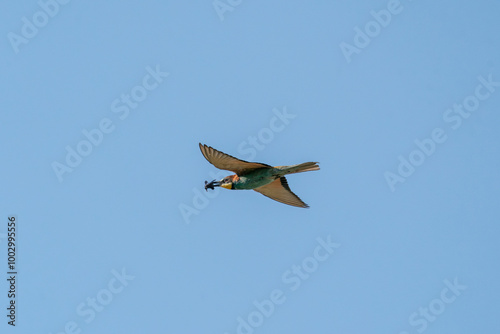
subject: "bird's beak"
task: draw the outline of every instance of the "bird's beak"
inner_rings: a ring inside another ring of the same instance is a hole
[[[225,183],[219,182],[219,186],[220,186],[226,189],[232,189],[232,182]]]

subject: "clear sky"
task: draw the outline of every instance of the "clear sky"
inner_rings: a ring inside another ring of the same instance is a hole
[[[0,5],[1,167],[0,207],[1,333],[395,333],[500,333],[499,301],[500,225],[500,52],[499,1],[416,0],[386,1],[113,1],[99,2],[42,0],[38,1],[5,1]],[[275,202],[253,191],[203,190],[204,181],[229,175],[208,164],[198,149],[200,142],[240,158],[279,166],[319,160],[321,171],[288,176],[289,187],[311,207],[303,210]],[[15,299],[8,298],[7,222],[13,215],[17,221]],[[16,329],[7,323],[10,301],[15,301]]]

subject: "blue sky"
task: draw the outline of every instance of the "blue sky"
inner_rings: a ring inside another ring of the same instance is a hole
[[[499,169],[500,45],[497,1],[319,1],[161,1],[88,3],[80,1],[43,0],[1,3],[0,20],[2,65],[0,69],[2,162],[0,237],[2,333],[308,333],[493,333],[499,331]],[[288,176],[289,187],[312,208],[302,209],[277,203],[253,191],[203,190],[203,181],[231,174],[212,167],[199,152],[199,142],[241,158],[279,166],[319,160],[321,171]],[[16,328],[7,324],[7,224],[9,216],[16,216]]]

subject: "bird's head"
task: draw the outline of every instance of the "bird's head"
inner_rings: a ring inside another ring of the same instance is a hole
[[[220,186],[227,189],[234,189],[234,186],[233,181],[234,183],[237,179],[238,178],[237,175],[231,175],[229,176],[228,176],[219,181],[219,186]]]
[[[237,175],[232,175],[226,177],[219,181],[214,180],[209,183],[208,181],[205,181],[205,189],[207,192],[209,188],[210,189],[214,190],[215,187],[220,187],[218,186],[228,189],[234,189],[234,185],[233,183],[239,179]]]

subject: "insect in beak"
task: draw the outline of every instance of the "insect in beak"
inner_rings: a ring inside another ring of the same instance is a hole
[[[205,189],[207,192],[209,188],[210,189],[214,190],[214,187],[216,187],[220,186],[220,181],[219,181],[214,180],[209,183],[208,181],[205,181]]]

